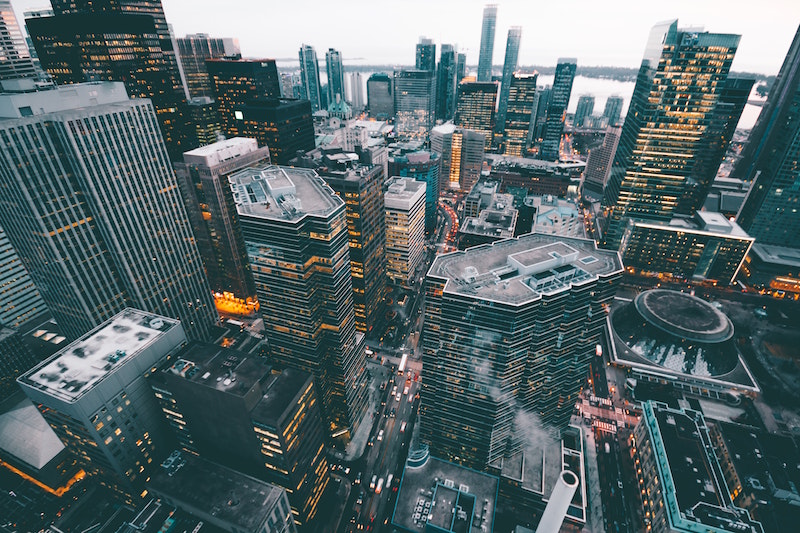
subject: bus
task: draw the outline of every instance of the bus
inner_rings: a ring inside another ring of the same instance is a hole
[[[398,375],[403,375],[404,373],[407,362],[408,354],[404,352],[402,355],[400,364],[398,367]]]

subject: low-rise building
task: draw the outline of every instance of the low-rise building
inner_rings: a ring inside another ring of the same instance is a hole
[[[739,278],[748,286],[778,297],[791,297],[795,299],[800,298],[800,250],[791,248],[755,243],[751,248],[743,264]]]

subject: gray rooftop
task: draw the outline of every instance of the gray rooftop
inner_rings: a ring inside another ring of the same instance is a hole
[[[262,167],[244,169],[228,177],[239,214],[279,221],[297,221],[308,215],[327,216],[343,206],[343,202],[315,171],[308,169],[270,165]]]
[[[800,250],[791,248],[772,245],[767,245],[759,243],[755,243],[750,251],[760,258],[763,262],[768,263],[793,267],[800,267]]]
[[[224,522],[232,524],[246,532],[262,531],[269,515],[284,491],[278,487],[245,475],[187,453],[174,452],[153,475],[148,486],[156,493],[174,501],[176,505],[187,504],[194,509],[203,511]]]
[[[65,447],[38,410],[26,396],[6,412],[0,415],[0,449],[36,469],[41,469],[62,451]]]
[[[479,533],[493,529],[499,480],[493,476],[430,457],[421,467],[405,467],[392,520],[394,524],[409,531],[424,531],[426,522],[445,531],[459,533]]]
[[[598,250],[593,240],[555,236],[535,233],[475,247],[463,251],[437,256],[428,273],[428,277],[448,280],[443,292],[516,305],[520,305],[539,299],[542,294],[551,294],[566,290],[573,285],[578,285],[623,272],[618,252]]]
[[[37,116],[103,105],[123,103],[129,100],[124,84],[120,82],[94,82],[68,85],[35,92],[0,94],[0,121],[28,116]]]
[[[76,400],[89,391],[106,377],[132,359],[155,340],[170,330],[180,325],[177,320],[131,308],[127,308],[106,322],[64,348],[20,377],[19,381],[44,391],[51,396],[70,402]]]
[[[393,177],[388,183],[388,188],[384,196],[385,208],[409,210],[419,199],[425,195],[426,186],[425,182],[417,181],[415,179],[406,177]]]
[[[202,164],[211,167],[221,164],[258,150],[258,145],[255,139],[239,137],[232,138],[220,141],[191,150],[184,153],[184,162],[188,164]]]

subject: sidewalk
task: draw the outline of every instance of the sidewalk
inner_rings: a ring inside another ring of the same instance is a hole
[[[587,520],[586,527],[588,531],[597,532],[603,531],[604,520],[602,511],[601,492],[597,467],[597,447],[594,436],[594,432],[590,424],[588,427],[581,418],[576,424],[582,427],[585,438],[584,446],[586,466],[587,498]]]

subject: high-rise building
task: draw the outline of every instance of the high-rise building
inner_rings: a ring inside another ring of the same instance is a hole
[[[346,73],[347,87],[348,96],[347,99],[350,103],[354,112],[359,113],[364,109],[365,105],[363,81],[361,73],[362,72],[355,71]]]
[[[0,398],[5,399],[19,391],[16,381],[18,377],[32,368],[39,362],[31,351],[24,343],[16,330],[0,325]]]
[[[615,126],[619,124],[621,116],[622,108],[624,104],[624,100],[621,96],[613,95],[607,98],[604,109],[603,116],[608,118],[609,126]]]
[[[235,107],[233,112],[235,120],[242,124],[236,127],[244,137],[255,138],[261,146],[269,147],[272,163],[285,164],[299,153],[311,150],[315,147],[313,122],[311,104],[306,100],[280,99],[268,99],[264,100],[252,100],[245,104]]]
[[[36,78],[35,66],[19,25],[10,0],[1,0],[0,5],[0,85],[4,90],[8,88],[4,83],[8,80],[14,80],[22,78]]]
[[[367,103],[370,116],[375,118],[384,119],[394,116],[394,107],[393,84],[392,78],[388,75],[384,73],[374,73],[367,79]]]
[[[339,99],[345,101],[344,70],[341,53],[330,47],[326,53],[326,66],[328,85],[328,101],[329,105],[333,102],[337,102],[337,95],[339,95]]]
[[[395,131],[399,134],[411,137],[426,137],[433,126],[435,121],[435,112],[436,78],[433,70],[401,70],[394,72],[394,91]]]
[[[147,486],[150,493],[164,503],[168,502],[169,514],[160,529],[169,529],[174,523],[186,527],[185,515],[181,516],[180,511],[192,514],[199,523],[191,522],[186,530],[209,530],[236,533],[296,533],[295,523],[290,509],[286,490],[195,456],[175,450],[155,471]],[[145,521],[159,516],[158,503],[153,507],[145,507],[142,512],[145,516]],[[137,520],[135,525],[119,531],[124,532],[152,530]]]
[[[705,147],[691,174],[687,179],[682,196],[676,209],[677,214],[692,215],[697,210],[703,207],[705,202],[738,124],[756,79],[738,76],[729,76],[722,86],[719,96],[705,134]]]
[[[560,58],[557,63],[555,75],[548,102],[540,155],[541,159],[555,161],[559,160],[560,146],[566,113],[570,98],[574,78],[576,70],[577,60],[573,58]]]
[[[493,4],[485,5],[483,13],[480,48],[478,70],[477,81],[482,82],[488,82],[492,80],[492,65],[497,13],[497,5]]]
[[[458,53],[456,56],[456,87],[466,76],[466,53]]]
[[[504,131],[510,91],[513,77],[517,67],[522,28],[518,26],[514,26],[509,29],[507,40],[502,79],[500,89],[496,129],[501,135]]]
[[[594,111],[595,98],[594,95],[581,95],[579,97],[573,122],[573,128],[579,128],[584,126],[587,118],[591,118]]]
[[[797,211],[800,200],[800,176],[797,171],[797,162],[800,158],[800,115],[796,112],[800,104],[800,26],[770,92],[768,98],[750,135],[750,141],[743,150],[741,158],[732,172],[731,177],[754,182],[737,216],[737,222],[761,244],[784,246],[800,249],[800,216]]]
[[[206,59],[218,59],[226,57],[241,56],[241,51],[237,39],[227,38],[214,38],[202,33],[190,34],[183,38],[177,38],[179,56],[185,77],[190,98],[207,97],[214,97],[213,89],[205,63]]]
[[[219,109],[223,131],[227,137],[243,136],[240,119],[235,114],[235,110],[254,100],[276,99],[280,98],[280,85],[275,60],[271,59],[210,59],[205,62],[211,83],[213,94]]]
[[[503,139],[503,154],[521,157],[526,156],[532,144],[535,123],[536,91],[537,72],[532,74],[512,74],[509,84],[509,91],[506,98],[507,101]]]
[[[311,101],[312,113],[322,109],[321,91],[318,60],[315,49],[308,45],[301,45],[299,52],[299,58],[301,75],[302,93],[302,98]]]
[[[752,519],[747,511],[734,505],[731,492],[725,481],[725,474],[715,452],[709,427],[701,413],[687,409],[676,409],[660,403],[647,401],[642,404],[642,417],[630,438],[632,460],[636,461],[638,486],[634,492],[642,498],[638,504],[648,530],[654,533],[688,533],[701,530],[729,533],[742,532],[763,533],[764,529],[760,523]]]
[[[584,173],[584,181],[583,185],[584,191],[590,192],[597,198],[602,198],[603,190],[610,176],[612,162],[617,149],[622,129],[618,127],[609,127],[606,131],[602,145],[590,150],[589,155]]]
[[[440,185],[440,156],[437,152],[418,150],[409,153],[392,155],[389,159],[389,175],[395,177],[411,177],[426,184],[425,217],[425,235],[433,235],[436,230]]]
[[[485,143],[487,150],[491,147],[495,118],[495,109],[498,91],[498,86],[496,82],[464,82],[459,85],[455,119],[455,124],[460,127],[477,131],[485,135]]]
[[[0,107],[6,116],[0,123],[0,135],[4,140],[0,152],[0,222],[65,336],[75,339],[130,305],[181,320],[189,338],[205,339],[217,319],[211,294],[171,165],[159,132],[155,114],[149,100],[129,99],[121,82],[73,85],[35,93],[0,95]]]
[[[435,58],[436,46],[432,39],[420,37],[419,43],[416,46],[416,56],[415,69],[418,70],[434,71],[436,63]]]
[[[25,22],[42,66],[59,85],[98,81],[122,81],[132,99],[150,98],[155,110],[170,158],[178,160],[186,149],[186,96],[176,54],[166,22],[160,0],[80,2],[56,0],[53,4],[55,16],[31,18]]]
[[[740,37],[736,35],[699,32],[692,28],[685,30],[679,29],[677,19],[653,26],[639,72],[610,176],[604,194],[603,204],[609,211],[604,243],[608,248],[617,248],[630,218],[668,222],[675,213],[689,179],[701,180],[695,173],[705,169],[701,163],[712,146],[709,136],[716,105],[719,101]]]
[[[441,48],[440,59],[437,71],[436,92],[436,119],[446,121],[452,119],[455,112],[457,84],[457,69],[455,48],[449,44],[442,44]]]
[[[47,308],[37,288],[34,284],[19,256],[9,240],[4,230],[0,226],[0,327],[5,326],[17,328],[30,321],[47,313]]]
[[[277,364],[306,371],[314,376],[326,423],[326,436],[334,442],[349,441],[364,416],[367,405],[367,381],[363,336],[356,332],[345,203],[313,170],[287,167],[270,166],[240,171],[229,178],[234,195],[269,342],[271,359]]]
[[[604,306],[610,302],[623,269],[617,252],[597,250],[593,241],[535,233],[437,257],[427,275],[423,345],[423,386],[421,394],[420,437],[433,455],[483,471],[494,460],[518,451],[523,424],[537,423],[525,415],[531,413],[552,429],[563,429],[568,424],[606,320]]]
[[[311,374],[295,369],[277,371],[266,364],[262,358],[211,344],[193,342],[162,364],[148,379],[157,400],[181,447],[192,454],[280,486],[289,491],[289,501],[298,525],[306,525],[315,517],[319,500],[330,478],[324,448],[324,428]]]
[[[200,97],[189,100],[187,107],[187,136],[186,145],[198,147],[205,146],[213,143],[224,137],[219,113],[217,103],[212,99],[208,97]]]
[[[534,128],[533,141],[537,146],[537,150],[540,152],[542,142],[544,135],[547,116],[547,111],[549,104],[552,90],[551,86],[546,86],[537,88],[535,95],[535,123]]]
[[[385,197],[387,276],[396,284],[407,284],[415,274],[424,257],[425,233],[425,206],[426,184],[411,178],[393,178],[389,181]]]
[[[431,129],[430,137],[431,151],[441,155],[441,167],[439,179],[440,192],[448,189],[469,192],[480,177],[485,150],[485,135],[472,130],[458,128],[450,122]]]
[[[178,351],[187,340],[179,321],[128,307],[22,375],[17,381],[25,393],[39,409],[58,437],[76,458],[88,475],[97,477],[101,484],[133,501],[145,489],[145,482],[163,458],[169,454],[169,429],[144,376],[163,358]]]
[[[231,138],[184,153],[184,163],[176,165],[176,174],[192,228],[212,291],[221,295],[228,292],[236,299],[243,301],[254,300],[256,295],[237,215],[227,177],[245,167],[270,164],[270,153],[267,147],[259,148],[256,140],[244,138]]]
[[[384,301],[386,286],[386,258],[385,254],[386,236],[383,184],[385,180],[385,173],[382,165],[366,166],[362,165],[340,168],[330,165],[319,169],[320,175],[345,203],[347,224],[349,236],[350,259],[356,327],[360,332],[369,332],[380,319],[385,310]]]

